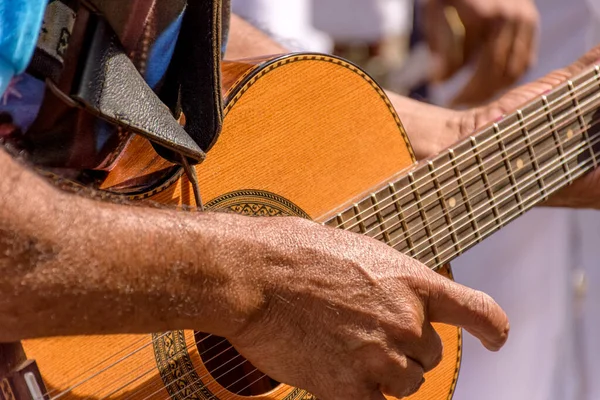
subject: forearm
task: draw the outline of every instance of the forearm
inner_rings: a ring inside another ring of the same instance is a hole
[[[289,53],[287,49],[263,32],[240,17],[234,14],[231,19],[230,34],[225,58],[229,60],[234,60],[247,58],[260,57],[269,55]]]
[[[33,337],[71,334],[128,333],[154,332],[173,329],[196,329],[219,334],[233,332],[244,317],[261,302],[260,295],[249,290],[252,285],[228,264],[217,260],[224,260],[239,228],[227,228],[238,221],[233,216],[180,212],[103,203],[58,191],[0,151],[0,227],[0,343]]]

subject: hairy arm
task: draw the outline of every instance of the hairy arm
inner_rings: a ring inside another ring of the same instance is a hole
[[[417,157],[421,159],[436,153],[448,147],[460,138],[460,113],[452,110],[442,108],[416,101],[389,91],[388,94],[406,129]],[[263,32],[238,16],[233,15],[227,53],[226,58],[231,60],[257,57],[274,54],[280,54],[289,52],[285,48]]]
[[[232,227],[242,219],[226,215],[191,213],[110,204],[59,191],[0,150],[0,292],[0,342],[50,335],[131,332],[151,332],[195,326],[209,332],[228,334],[236,329],[236,324],[260,305],[261,297],[252,291],[251,279],[239,271],[233,273],[234,264],[217,261],[225,256],[240,229]]]

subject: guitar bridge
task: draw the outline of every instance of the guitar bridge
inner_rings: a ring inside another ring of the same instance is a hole
[[[47,395],[47,391],[40,373],[37,364],[34,360],[27,360],[15,368],[7,375],[0,380],[0,400],[49,400],[49,396]]]

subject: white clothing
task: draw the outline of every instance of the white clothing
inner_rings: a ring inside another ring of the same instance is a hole
[[[299,51],[308,50],[318,52],[329,52],[333,45],[329,37],[315,29],[311,24],[313,12],[311,1],[303,0],[232,0],[232,11],[256,24],[262,29],[266,29],[268,33],[292,51]]]
[[[412,26],[412,0],[232,0],[232,8],[234,12],[257,23],[260,27],[264,27],[278,39],[297,50],[327,52],[332,50],[332,40],[351,41],[377,40],[385,36],[397,36],[408,33]]]

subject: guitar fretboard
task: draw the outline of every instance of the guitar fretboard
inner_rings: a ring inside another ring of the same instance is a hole
[[[598,166],[597,156],[600,151],[600,116],[596,115],[600,104],[600,67],[591,69],[461,142],[451,149],[419,165],[405,175],[330,220],[325,224],[364,234],[380,240],[434,268],[440,267],[544,200],[553,193]]]

